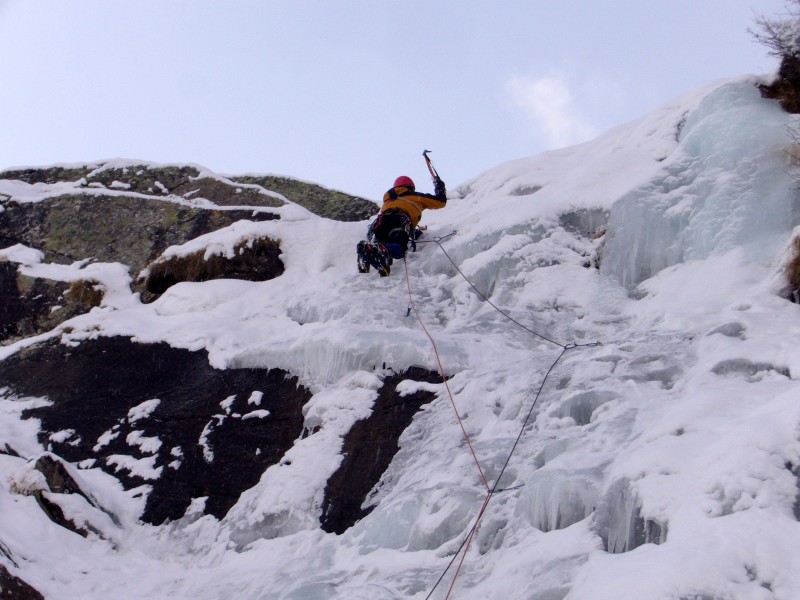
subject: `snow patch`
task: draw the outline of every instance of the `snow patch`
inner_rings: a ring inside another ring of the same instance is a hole
[[[127,471],[131,476],[138,477],[145,480],[154,480],[160,478],[163,467],[155,467],[155,463],[158,457],[154,455],[138,459],[128,455],[113,454],[106,458],[106,463],[114,467],[116,472],[123,471]]]
[[[142,419],[149,418],[152,414],[161,403],[161,399],[152,399],[144,402],[135,407],[131,408],[128,412],[127,417],[129,423],[132,424]]]
[[[269,410],[261,409],[259,410],[255,410],[245,414],[241,417],[244,420],[256,418],[260,419],[267,418],[270,414]]]

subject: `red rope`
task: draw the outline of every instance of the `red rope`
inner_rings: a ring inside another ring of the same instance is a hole
[[[462,432],[487,491],[486,497],[475,521],[465,541],[463,552],[444,600],[449,599],[454,587],[482,517],[485,512],[493,493],[492,489],[485,475],[457,407],[446,375],[436,343],[422,320],[414,303],[411,289],[409,273],[407,262],[404,256],[404,262],[406,281],[409,299],[409,311],[413,311],[422,329],[428,338],[434,351],[442,378],[455,414],[461,428]]]
[[[435,342],[421,318],[414,304],[411,290],[409,273],[406,259],[404,258],[404,263],[407,287],[409,299],[409,309],[413,311],[419,323],[431,344],[438,363],[440,373],[464,437],[471,452],[475,463],[488,493],[492,490],[482,468],[458,410],[452,393],[450,389],[447,377]]]
[[[455,553],[449,564],[428,594],[425,600],[429,600],[460,553],[462,554],[446,596],[446,600],[450,597],[459,573],[464,563],[469,549],[480,522],[497,487],[523,434],[544,387],[550,375],[567,351],[580,347],[591,347],[603,345],[599,342],[584,344],[571,343],[564,345],[540,334],[517,321],[490,301],[487,297],[476,288],[447,253],[440,242],[440,239],[431,240],[438,245],[456,269],[478,295],[509,320],[530,333],[542,339],[560,346],[562,351],[546,372],[512,448],[504,464],[497,477],[494,487],[490,487],[481,467],[457,409],[453,396],[450,390],[435,342],[425,326],[413,302],[408,267],[404,256],[404,263],[409,299],[408,315],[413,310],[423,330],[432,344],[439,366],[440,372],[448,392],[455,413],[487,490],[487,495],[476,519],[467,536]]]
[[[454,574],[450,586],[444,600],[449,599],[461,570],[472,542],[474,536],[477,531],[478,526],[487,508],[493,491],[489,490],[482,506],[479,512],[475,522],[468,535],[466,541],[462,555]]]

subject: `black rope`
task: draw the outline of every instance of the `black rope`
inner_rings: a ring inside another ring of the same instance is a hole
[[[522,437],[546,383],[553,370],[563,357],[571,348],[564,347],[560,354],[555,360],[547,371],[536,393],[533,401],[520,429],[520,431],[512,447],[504,464],[499,473],[492,489],[492,493],[496,492],[500,481]]]
[[[437,239],[431,241],[437,244],[447,258],[461,276],[481,298],[507,319],[529,333],[547,342],[563,347],[565,347],[565,345],[537,332],[518,321],[511,316],[496,305],[471,282],[444,248],[439,240]]]
[[[489,491],[474,525],[461,543],[448,564],[426,597],[429,600],[448,572],[467,543],[475,534],[479,523],[488,506],[489,502],[494,494],[504,491],[519,489],[522,485],[515,486],[499,490],[498,486],[515,452],[532,416],[539,399],[546,384],[554,369],[568,351],[581,347],[594,347],[601,346],[602,342],[594,342],[583,344],[574,343],[562,344],[529,328],[512,317],[496,305],[471,282],[442,246],[441,242],[457,233],[453,231],[448,235],[430,240],[424,243],[436,243],[460,275],[480,297],[502,315],[522,329],[541,339],[561,347],[561,351],[558,356],[549,367],[536,393],[518,434],[498,475],[493,486]]]
[[[513,456],[528,424],[543,390],[546,383],[556,366],[567,352],[572,349],[578,347],[575,343],[562,347],[562,351],[548,369],[534,397],[534,399],[511,449],[492,487],[489,491],[486,500],[478,517],[475,525],[466,536],[448,564],[430,591],[425,600],[429,600],[452,566],[469,539],[473,536],[478,522],[488,506],[489,501],[494,494],[504,491],[514,490],[524,486],[520,485],[509,488],[498,490],[499,483]]]
[[[462,550],[471,536],[468,534],[463,540],[451,559],[447,566],[431,589],[429,593],[425,598],[425,600],[429,600],[448,572],[453,565],[456,559],[460,554]]]
[[[554,340],[534,330],[520,322],[492,302],[485,294],[480,291],[464,273],[442,245],[441,242],[455,235],[457,231],[453,231],[447,235],[435,238],[433,240],[419,241],[416,243],[433,243],[437,244],[449,261],[460,275],[481,298],[504,317],[525,331],[543,340],[551,343],[565,349],[570,349],[578,347],[592,347],[601,346],[602,342],[594,342],[583,344],[573,343],[564,344]]]

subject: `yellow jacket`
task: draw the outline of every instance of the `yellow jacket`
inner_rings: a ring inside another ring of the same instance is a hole
[[[446,196],[444,192],[438,195],[427,194],[416,192],[413,188],[401,186],[390,189],[385,193],[383,205],[380,212],[382,213],[391,210],[400,210],[406,213],[411,220],[412,227],[416,227],[420,220],[422,211],[427,208],[432,209],[438,209],[446,206]]]

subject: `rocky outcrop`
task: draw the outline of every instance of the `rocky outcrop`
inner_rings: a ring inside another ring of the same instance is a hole
[[[9,170],[0,172],[0,179],[5,179],[21,181],[31,184],[42,183],[50,184],[64,182],[77,181],[84,178],[97,167],[94,165],[77,165],[73,167],[65,167],[61,166],[38,168],[33,168]]]
[[[161,294],[174,284],[186,281],[199,282],[222,278],[263,281],[280,276],[284,270],[284,266],[280,258],[281,250],[278,242],[267,237],[240,243],[234,249],[231,257],[219,254],[206,258],[203,250],[181,256],[175,256],[157,261],[148,267],[145,279],[145,293],[142,298],[147,301]]]
[[[130,196],[69,195],[55,198],[42,202],[9,206],[0,215],[0,244],[4,247],[20,244],[41,250],[45,255],[45,261],[66,264],[90,258],[103,262],[119,262],[128,266],[134,277],[149,263],[157,258],[169,246],[182,244],[201,235],[226,227],[239,220],[269,220],[279,218],[274,213],[249,210],[212,210]]]
[[[103,296],[102,289],[93,281],[83,280],[67,283],[40,278],[32,278],[19,273],[18,267],[15,263],[0,261],[0,343],[13,341],[20,338],[29,337],[52,329],[61,323],[73,317],[86,312],[99,305]]]
[[[783,56],[777,77],[770,85],[762,84],[758,86],[761,93],[762,97],[772,99],[778,100],[781,106],[785,111],[795,114],[800,113],[800,58],[792,56]]]
[[[117,477],[128,488],[151,486],[142,520],[157,525],[183,516],[192,501],[203,501],[205,513],[222,519],[243,492],[256,484],[267,468],[278,463],[304,432],[303,408],[312,394],[285,372],[277,369],[216,369],[210,366],[205,353],[173,348],[165,344],[138,344],[125,337],[101,337],[68,347],[52,341],[26,349],[0,363],[0,378],[15,394],[46,397],[52,404],[29,410],[23,416],[41,421],[40,441],[51,453],[73,464],[97,466]],[[356,423],[343,442],[343,461],[325,487],[321,524],[324,530],[342,533],[372,510],[364,504],[399,449],[399,438],[421,407],[434,399],[434,392],[420,391],[401,396],[396,387],[403,380],[438,382],[439,375],[417,368],[386,378],[370,417]],[[54,522],[85,536],[87,527],[70,522],[60,511],[55,493],[78,493],[96,506],[54,457],[37,461],[36,469],[45,473],[50,493],[37,493],[41,508]]]
[[[109,189],[152,196],[168,196],[190,199],[203,198],[218,206],[240,206],[275,207],[283,205],[282,196],[320,216],[343,221],[363,220],[377,213],[378,205],[369,200],[292,178],[268,175],[255,175],[224,177],[214,176],[188,165],[170,165],[128,164],[124,166],[96,163],[97,164],[11,170],[0,172],[0,178],[22,181],[32,184],[43,183],[75,182],[84,187]]]
[[[47,397],[53,405],[30,410],[23,416],[41,420],[40,441],[51,451],[73,464],[88,460],[119,478],[128,487],[152,485],[142,520],[156,524],[181,517],[192,501],[204,497],[206,513],[222,518],[243,491],[253,486],[267,467],[278,462],[303,431],[302,409],[311,394],[283,371],[262,369],[215,369],[210,366],[205,353],[176,349],[164,344],[137,344],[126,338],[99,338],[68,348],[54,341],[21,352],[0,363],[0,379],[17,394]]]
[[[166,166],[156,168],[141,165],[137,166],[102,169],[92,173],[85,178],[86,186],[98,186],[149,195],[164,195],[188,199],[201,198],[209,201],[218,206],[241,206],[274,207],[282,206],[285,202],[269,190],[255,186],[239,186],[224,178],[217,178],[202,174],[197,168],[189,166]]]
[[[364,506],[370,492],[378,482],[399,449],[399,439],[418,411],[436,397],[431,391],[419,391],[402,397],[397,391],[397,385],[404,380],[424,381],[430,383],[438,383],[442,380],[440,374],[417,368],[412,368],[403,373],[389,377],[384,382],[370,416],[355,423],[345,438],[342,449],[343,459],[339,468],[327,482],[320,521],[323,530],[340,534],[371,512],[374,506]]]
[[[378,205],[371,201],[309,183],[289,178],[276,176],[238,176],[231,179],[240,183],[255,184],[279,193],[291,201],[296,203],[321,216],[340,221],[359,221],[367,219],[378,213]]]
[[[245,246],[231,259],[216,256],[209,261],[194,261],[193,269],[182,268],[174,262],[159,263],[148,281],[139,281],[136,276],[160,256],[167,247],[180,244],[243,220],[274,220],[279,218],[275,213],[251,209],[223,210],[206,209],[130,196],[112,196],[68,195],[36,203],[7,203],[0,213],[0,249],[19,244],[42,251],[46,262],[69,264],[88,259],[104,262],[118,262],[127,266],[132,274],[134,291],[143,292],[143,300],[151,300],[177,281],[203,281],[214,278],[225,277],[261,281],[281,274],[284,270],[276,242],[263,240]],[[15,263],[0,261],[0,342],[7,342],[49,331],[58,325],[99,305],[102,299],[102,289],[90,280],[66,283],[21,275]]]
[[[176,282],[229,278],[261,281],[281,275],[283,271],[278,241],[263,238],[240,244],[232,257],[220,256],[205,257],[203,252],[179,258],[162,259],[164,250],[243,220],[262,221],[280,218],[268,209],[286,204],[281,195],[321,216],[343,220],[362,220],[374,214],[378,206],[367,200],[282,176],[248,176],[231,179],[213,175],[192,165],[94,164],[4,171],[0,178],[33,184],[65,184],[64,193],[33,204],[4,194],[0,198],[0,249],[19,244],[44,252],[44,262],[68,264],[84,260],[123,263],[132,274],[134,291],[141,292],[143,301],[151,301]],[[44,332],[98,304],[102,296],[93,295],[89,303],[84,293],[75,303],[74,286],[42,279],[30,280],[17,274],[15,265],[4,263],[0,269],[0,285],[4,294],[0,304],[0,340],[13,340]],[[82,286],[84,292],[91,289],[91,282]],[[146,273],[146,279],[138,280],[139,273]]]
[[[44,600],[44,596],[39,592],[24,581],[11,574],[6,567],[0,564],[0,600]]]
[[[51,495],[41,491],[35,491],[33,495],[38,505],[44,514],[54,523],[82,537],[88,537],[91,531],[79,525],[65,515],[64,511],[60,505],[55,500],[51,499]]]

